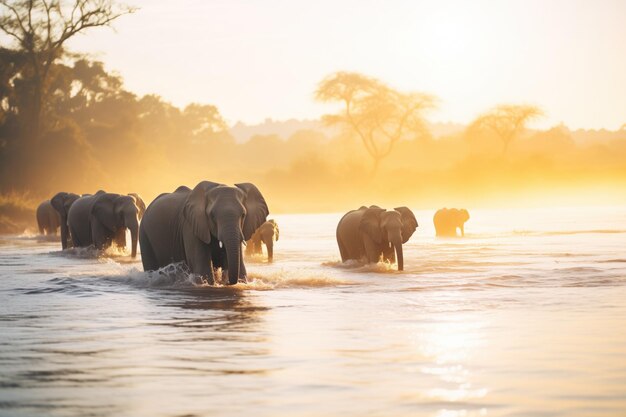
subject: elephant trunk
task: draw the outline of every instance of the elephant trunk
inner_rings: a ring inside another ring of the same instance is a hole
[[[65,216],[61,216],[61,238],[62,248],[63,250],[67,249],[68,245],[68,241],[69,233],[67,222],[67,217]]]
[[[402,242],[401,238],[398,237],[391,240],[391,243],[396,254],[398,269],[399,271],[403,271],[403,251]]]
[[[132,215],[128,215],[125,221],[125,226],[130,230],[131,236],[131,257],[134,258],[136,257],[137,253],[138,233],[139,225],[136,214]]]
[[[131,258],[135,258],[137,254],[138,233],[138,225],[131,228],[130,227],[131,237]]]
[[[226,254],[228,267],[228,275],[229,285],[237,284],[240,272],[241,252],[241,231],[234,227],[225,231],[221,240],[226,250]]]

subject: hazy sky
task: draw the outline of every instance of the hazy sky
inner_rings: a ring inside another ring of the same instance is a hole
[[[276,0],[134,0],[141,10],[118,20],[115,31],[104,29],[92,31],[71,43],[74,49],[91,53],[123,76],[129,89],[139,94],[156,93],[179,106],[194,102],[215,104],[230,123],[240,120],[253,124],[264,119],[314,118],[329,110],[328,106],[314,102],[313,93],[318,82],[329,73],[339,70],[358,71],[381,79],[400,89],[422,91],[437,95],[440,99],[439,108],[431,113],[430,120],[466,122],[495,104],[503,102],[527,103],[541,105],[548,116],[535,126],[544,127],[563,122],[573,128],[619,128],[626,120],[626,0],[527,0],[515,1],[493,0],[454,1]]]

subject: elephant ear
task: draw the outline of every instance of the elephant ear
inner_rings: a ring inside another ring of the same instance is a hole
[[[402,224],[402,228],[403,244],[407,242],[415,231],[418,226],[418,223],[413,213],[409,208],[405,207],[398,207],[393,209],[401,214]]]
[[[63,216],[67,216],[70,207],[80,196],[76,194],[64,192],[58,192],[55,196],[51,198],[50,202],[53,207],[59,214]]]
[[[146,207],[145,203],[141,197],[136,193],[129,193],[128,196],[131,196],[134,200],[136,206],[138,210],[138,218],[140,219],[142,218],[144,213],[145,213]]]
[[[187,198],[183,210],[183,216],[185,220],[190,226],[195,236],[208,245],[211,241],[211,231],[208,216],[206,211],[208,203],[208,192],[221,184],[207,181],[202,181],[193,189]]]
[[[117,209],[116,211],[116,205],[117,201],[120,196],[119,194],[109,193],[102,193],[97,196],[95,201],[92,206],[90,214],[98,220],[104,227],[110,231],[115,231],[118,227],[118,222],[119,214]]]
[[[380,224],[380,217],[382,213],[386,211],[386,210],[376,206],[372,206],[365,211],[360,221],[359,226],[359,230],[367,234],[374,242],[378,244],[382,243],[383,238],[381,229]]]
[[[244,240],[249,240],[254,232],[265,222],[269,213],[269,209],[263,196],[257,187],[251,183],[234,184],[245,193],[245,201],[243,202],[246,210],[242,231],[243,232]]]
[[[50,202],[53,207],[58,213],[62,215],[66,214],[68,213],[65,213],[64,201],[68,194],[64,192],[60,192],[51,198]]]

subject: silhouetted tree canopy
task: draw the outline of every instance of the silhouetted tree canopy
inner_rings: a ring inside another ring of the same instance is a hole
[[[84,193],[102,189],[123,193],[137,191],[149,199],[184,184],[191,186],[204,179],[235,183],[253,181],[262,189],[274,212],[287,211],[339,210],[373,202],[394,205],[463,205],[468,200],[479,201],[516,195],[521,190],[553,188],[559,185],[613,183],[623,187],[626,182],[626,130],[572,131],[563,126],[520,134],[540,112],[536,107],[504,105],[478,117],[469,129],[459,124],[427,124],[422,115],[435,101],[430,95],[396,91],[381,81],[357,73],[341,72],[331,75],[320,83],[315,97],[320,101],[338,104],[341,110],[324,117],[325,122],[344,129],[327,128],[321,121],[289,121],[288,135],[272,128],[282,123],[249,127],[247,136],[236,143],[216,105],[195,103],[179,108],[155,94],[139,96],[125,88],[122,76],[108,70],[103,63],[79,56],[62,49],[61,57],[50,62],[42,103],[42,128],[36,141],[27,127],[33,120],[33,63],[28,52],[16,42],[0,47],[0,195],[5,201],[47,198],[61,190]],[[4,216],[0,202],[0,224]],[[508,154],[502,159],[501,146]]]
[[[422,134],[426,131],[423,115],[425,110],[434,107],[434,97],[423,93],[404,93],[396,90],[376,79],[358,73],[344,72],[337,72],[326,77],[319,85],[315,96],[317,100],[324,102],[339,102],[345,107],[338,113],[324,116],[324,121],[329,124],[341,124],[347,127],[360,138],[366,150],[374,162],[373,170],[375,174],[381,161],[389,155],[398,141],[409,132],[416,134]]]
[[[502,142],[503,146],[503,154],[506,153],[511,142],[524,131],[527,125],[530,121],[543,115],[543,111],[538,106],[524,105],[501,104],[476,118],[470,125],[468,129],[472,131],[488,130],[495,134]]]
[[[25,140],[39,141],[43,129],[51,128],[50,124],[55,122],[48,117],[45,105],[49,95],[53,93],[55,81],[55,65],[68,55],[65,49],[66,42],[74,36],[95,27],[108,26],[119,17],[133,11],[125,6],[121,6],[110,0],[0,0],[0,30],[12,43],[11,48],[20,54],[19,86],[22,100],[19,116]]]

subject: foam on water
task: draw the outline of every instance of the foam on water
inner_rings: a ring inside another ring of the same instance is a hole
[[[338,261],[332,261],[324,262],[320,265],[324,266],[346,270],[357,273],[403,273],[397,270],[397,264],[383,261],[380,261],[376,263],[368,263],[355,260],[349,260],[344,262]]]
[[[309,288],[334,287],[344,285],[353,285],[353,282],[326,275],[322,272],[315,273],[295,271],[286,269],[282,269],[279,271],[267,274],[257,273],[249,274],[247,283],[241,283],[236,285],[243,288],[253,290],[269,290],[285,288]]]
[[[130,256],[130,252],[129,248],[123,248],[113,245],[103,250],[97,249],[93,246],[85,247],[73,247],[62,250],[54,251],[50,252],[51,255],[71,258],[86,259],[93,259],[104,260],[112,258],[121,263],[136,262]]]
[[[253,272],[248,274],[248,279],[246,283],[241,282],[231,286],[227,284],[227,277],[218,269],[215,273],[215,284],[210,284],[199,275],[191,273],[187,265],[182,262],[168,265],[157,270],[145,272],[135,267],[129,268],[118,263],[111,259],[104,259],[103,262],[109,265],[103,279],[109,282],[121,283],[135,287],[144,288],[178,289],[185,288],[222,288],[226,287],[236,290],[256,290],[263,291],[286,288],[309,288],[330,287],[353,284],[349,281],[333,277],[320,272],[316,273],[302,272],[295,270],[283,269],[272,272]]]

